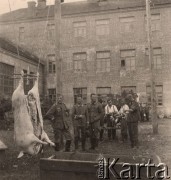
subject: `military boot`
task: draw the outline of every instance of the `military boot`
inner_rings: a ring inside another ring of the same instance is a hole
[[[70,152],[71,140],[67,140],[65,146],[65,152]]]
[[[59,143],[55,143],[55,148],[54,146],[55,150],[56,151],[60,151],[60,144]]]

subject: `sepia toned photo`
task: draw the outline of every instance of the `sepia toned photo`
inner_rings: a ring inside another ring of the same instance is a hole
[[[0,0],[0,180],[59,180],[138,179],[146,180],[151,179],[170,179],[171,172],[171,0]]]

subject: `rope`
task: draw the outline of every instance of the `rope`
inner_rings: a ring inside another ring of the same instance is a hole
[[[47,28],[49,20],[50,4],[48,7],[48,10],[46,19],[46,23],[44,28],[44,32],[43,35],[45,41],[46,39],[45,40],[47,29]],[[39,71],[40,63],[40,56],[39,59],[38,66],[37,69],[37,73]],[[40,49],[40,55],[41,53],[43,48]]]
[[[8,0],[9,10],[10,8],[10,14],[12,11],[10,1],[11,0]],[[16,47],[17,51],[18,58],[19,56],[19,51],[18,42],[16,46],[18,47]],[[13,24],[13,29],[15,33],[14,24],[14,18],[11,13]]]

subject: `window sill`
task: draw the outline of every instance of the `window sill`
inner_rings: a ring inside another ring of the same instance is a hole
[[[74,73],[78,74],[83,73],[87,73],[87,71],[74,71]]]

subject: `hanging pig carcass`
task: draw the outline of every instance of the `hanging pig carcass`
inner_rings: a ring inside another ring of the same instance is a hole
[[[40,105],[39,93],[38,88],[38,75],[35,82],[35,83],[33,87],[28,93],[28,95],[25,95],[24,92],[23,75],[24,77],[23,71],[18,86],[14,92],[12,96],[12,102],[14,117],[14,138],[16,145],[20,148],[21,152],[20,151],[19,157],[20,157],[24,154],[22,153],[27,153],[33,155],[35,155],[39,153],[42,149],[43,145],[45,145],[49,144],[54,147],[54,144],[48,137],[43,128],[43,120]]]

